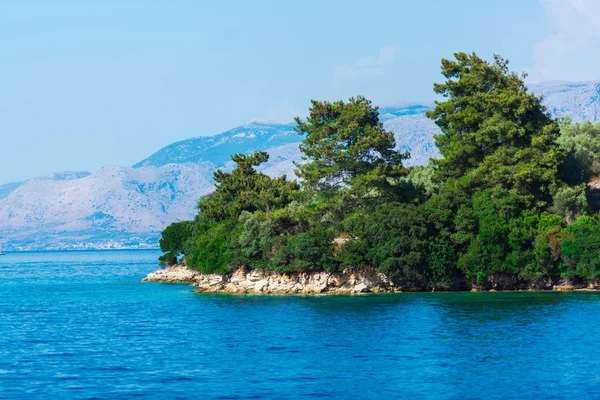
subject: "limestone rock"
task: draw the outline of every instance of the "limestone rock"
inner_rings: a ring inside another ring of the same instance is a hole
[[[150,274],[141,281],[146,282],[153,282],[176,283],[191,283],[196,282],[201,275],[199,271],[194,271],[182,265],[176,265],[171,267],[159,270],[155,272]]]
[[[192,283],[196,287],[195,291],[206,293],[271,294],[314,294],[331,293],[348,294],[394,292],[401,291],[383,274],[378,273],[373,269],[347,269],[340,273],[332,274],[324,272],[312,273],[283,273],[269,272],[240,268],[230,274],[221,275],[213,274],[202,274],[180,265],[166,269],[160,270],[148,275],[143,282],[173,282]]]

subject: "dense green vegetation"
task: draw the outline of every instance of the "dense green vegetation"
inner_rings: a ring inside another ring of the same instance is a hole
[[[196,220],[174,223],[161,234],[162,264],[172,264],[183,254],[189,266],[207,273],[225,273],[239,266],[278,271],[340,271],[348,267],[374,267],[396,279],[423,288],[446,287],[463,278],[482,285],[498,273],[530,281],[549,276],[595,278],[600,274],[600,221],[588,204],[588,181],[600,174],[600,125],[587,122],[573,125],[568,119],[553,120],[538,97],[528,91],[522,77],[508,70],[508,62],[497,55],[491,63],[473,54],[457,53],[453,60],[442,60],[443,83],[433,85],[435,92],[443,97],[427,115],[442,129],[435,139],[442,157],[423,167],[404,168],[403,163],[410,155],[397,152],[393,134],[385,130],[372,103],[361,96],[334,103],[313,101],[307,120],[296,119],[296,131],[304,137],[301,147],[306,162],[297,165],[298,183],[284,177],[273,179],[255,169],[269,158],[265,152],[231,157],[236,164],[232,172],[215,171],[216,191],[200,200]]]

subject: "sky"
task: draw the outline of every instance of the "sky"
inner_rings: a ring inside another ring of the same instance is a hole
[[[19,181],[60,171],[95,171],[105,165],[132,165],[168,144],[192,137],[217,134],[256,118],[285,122],[306,114],[311,99],[332,101],[362,94],[377,104],[433,101],[432,83],[441,81],[440,61],[458,51],[472,52],[490,60],[495,52],[509,59],[512,70],[529,72],[528,82],[551,80],[579,81],[600,79],[600,0],[447,0],[315,1],[85,0],[5,0],[0,5],[0,183]]]

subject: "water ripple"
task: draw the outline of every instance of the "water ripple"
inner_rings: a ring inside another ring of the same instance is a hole
[[[313,297],[198,295],[185,285],[143,284],[138,280],[156,267],[156,252],[64,252],[9,254],[0,260],[0,398],[113,398],[118,397],[183,398],[407,398],[544,398],[600,398],[600,361],[594,354],[600,343],[599,297],[598,293],[411,293],[391,295]]]

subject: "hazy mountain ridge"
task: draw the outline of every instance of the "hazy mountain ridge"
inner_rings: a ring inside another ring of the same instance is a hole
[[[295,162],[302,162],[302,156],[297,146],[303,138],[294,131],[294,125],[260,121],[252,121],[216,136],[194,138],[177,142],[165,147],[131,167],[107,166],[92,174],[88,172],[61,172],[23,182],[0,185],[0,247],[19,249],[106,248],[156,247],[160,231],[171,222],[195,216],[197,200],[213,188],[212,172],[217,168],[231,169],[233,165],[229,158],[233,153],[267,150],[271,159],[260,169],[272,176],[286,175],[294,179]],[[439,153],[432,138],[440,129],[423,114],[433,105],[405,103],[380,107],[380,115],[385,128],[395,133],[398,148],[412,153],[407,165],[419,165],[427,163],[430,157],[437,157]],[[551,83],[529,86],[534,92],[544,95],[545,103],[554,115],[569,115],[574,120],[600,121],[600,81],[579,83]]]
[[[134,165],[133,168],[148,167],[158,167],[172,163],[195,163],[203,161],[211,163],[218,168],[226,164],[229,160],[231,155],[241,152],[245,153],[272,148],[291,143],[300,142],[301,138],[294,130],[294,124],[281,124],[273,122],[259,121],[252,121],[243,125],[214,136],[198,137],[177,142],[167,146]]]
[[[593,121],[600,121],[600,80],[596,81],[582,82],[548,82],[537,84],[529,85],[529,88],[535,93],[544,97],[544,102],[553,116],[570,116],[574,122],[586,120]]]
[[[4,198],[8,197],[8,195],[17,189],[17,188],[26,183],[26,181],[21,181],[19,182],[12,182],[1,185],[0,186],[0,200],[4,199]]]
[[[195,217],[197,200],[212,190],[214,165],[208,161],[199,163],[169,164],[158,167],[143,167],[139,168],[108,166],[93,174],[88,174],[78,179],[71,175],[71,179],[55,179],[51,176],[33,179],[20,184],[4,199],[0,201],[0,246],[12,249],[66,249],[156,247],[159,234],[168,223]],[[300,153],[296,142],[268,149],[271,159],[260,168],[272,176],[287,175],[294,179],[293,171],[295,167],[291,158],[300,160]],[[221,166],[225,169],[234,167],[231,161]]]
[[[175,220],[189,218],[199,197],[211,190],[212,183],[206,179],[214,168],[204,163],[186,165],[172,164],[157,168],[145,168],[137,169],[114,166],[105,167],[93,174],[79,179],[66,180],[33,179],[20,186],[5,199],[0,202],[0,235],[12,245],[27,248],[54,248],[55,243],[46,240],[48,236],[59,234],[63,242],[69,242],[66,238],[72,238],[72,247],[95,247],[84,245],[88,237],[105,238],[108,243],[116,233],[151,234],[155,245],[156,235],[165,225]]]

